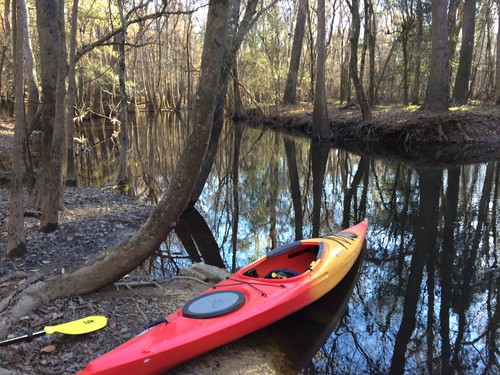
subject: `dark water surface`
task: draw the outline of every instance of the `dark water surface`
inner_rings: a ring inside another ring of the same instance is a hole
[[[500,373],[500,304],[498,218],[500,162],[496,161],[466,165],[418,165],[357,155],[303,138],[296,138],[240,124],[227,125],[221,137],[218,154],[208,181],[194,212],[184,224],[184,236],[171,235],[162,248],[161,256],[150,262],[153,272],[160,277],[197,258],[215,264],[222,262],[229,271],[243,266],[276,246],[302,238],[327,235],[367,218],[370,224],[364,261],[359,263],[360,272],[352,274],[335,292],[331,299],[319,304],[315,313],[305,310],[287,320],[274,332],[289,336],[283,349],[303,372],[309,374],[360,374],[387,373],[432,374],[436,373],[487,374]],[[131,183],[128,193],[136,198],[155,202],[160,198],[174,168],[181,149],[188,140],[188,125],[181,118],[168,114],[156,119],[138,118],[130,130],[129,170]],[[112,141],[105,141],[78,157],[80,183],[98,185],[108,182],[115,176],[117,157]],[[92,145],[105,138],[112,128],[100,124],[82,129]]]

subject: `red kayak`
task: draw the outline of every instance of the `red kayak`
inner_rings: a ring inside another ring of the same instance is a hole
[[[317,300],[337,285],[351,269],[362,249],[368,225],[366,220],[354,226],[327,237],[303,240],[277,248],[220,282],[173,313],[167,316],[165,320],[113,350],[90,362],[79,375],[97,374],[136,375],[159,374],[185,361],[257,330],[285,317]]]

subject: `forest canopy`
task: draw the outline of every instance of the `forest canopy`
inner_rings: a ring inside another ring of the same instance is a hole
[[[76,76],[75,115],[81,119],[94,115],[109,115],[116,111],[120,101],[118,43],[120,30],[126,26],[125,66],[126,70],[126,91],[130,107],[137,106],[152,111],[190,108],[198,77],[207,8],[207,1],[93,1],[79,0],[78,5],[76,39]],[[361,80],[370,104],[421,104],[424,99],[430,72],[432,14],[431,1],[407,0],[385,1],[365,0],[359,3],[360,25],[357,61]],[[299,6],[305,2],[306,8],[301,59],[298,71],[296,101],[313,101],[316,70],[317,37],[317,1],[282,0],[276,1],[259,1],[258,10],[268,8],[256,22],[246,36],[237,57],[237,80],[245,106],[280,104],[285,89]],[[447,19],[441,21],[448,29],[450,97],[456,85],[464,84],[459,68],[463,42],[472,43],[470,75],[465,81],[466,99],[482,102],[495,101],[498,22],[499,4],[493,0],[477,2],[453,0],[449,2]],[[329,102],[350,103],[356,96],[349,74],[350,35],[353,24],[350,1],[327,0],[325,6],[326,40],[325,86]],[[12,0],[1,0],[2,10],[0,26],[0,96],[3,105],[14,102]],[[33,75],[34,82],[39,85],[40,54],[37,27],[37,8],[34,0],[27,0],[27,28],[35,69]],[[67,1],[65,5],[66,33],[70,33],[72,3]],[[475,32],[472,40],[463,38],[471,15]],[[120,17],[119,7],[123,8],[124,25]],[[240,18],[247,3],[243,1],[240,10]]]

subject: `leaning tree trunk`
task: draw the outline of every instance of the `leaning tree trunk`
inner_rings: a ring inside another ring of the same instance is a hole
[[[288,74],[285,89],[283,101],[284,104],[295,104],[297,100],[296,89],[298,78],[298,74],[302,50],[305,28],[308,0],[299,0],[293,41]]]
[[[222,53],[227,25],[227,0],[212,0],[209,7],[200,77],[194,114],[192,133],[182,153],[171,181],[163,198],[155,208],[145,224],[130,238],[122,241],[98,256],[92,264],[83,266],[74,272],[53,277],[30,286],[14,298],[15,303],[9,311],[3,313],[0,320],[0,337],[4,337],[15,322],[21,317],[28,314],[35,307],[50,300],[93,292],[117,280],[140,265],[157,250],[175,225],[181,213],[185,209],[203,162],[209,140],[222,64]]]
[[[23,147],[25,131],[24,95],[24,86],[23,41],[24,37],[22,29],[22,19],[23,15],[22,8],[25,0],[17,0],[15,11],[16,16],[15,23],[15,51],[14,55],[15,59],[14,83],[15,89],[15,126],[11,164],[11,179],[9,209],[9,215],[7,235],[7,257],[18,257],[23,256],[26,252],[26,241],[24,225],[24,215],[23,192],[22,176],[23,172]]]
[[[241,46],[244,37],[263,12],[257,13],[257,6],[260,0],[248,0],[242,20],[238,26],[238,17],[240,6],[240,0],[229,0],[230,4],[230,21],[229,30],[235,30],[229,34],[225,45],[224,58],[219,85],[219,89],[217,93],[217,101],[210,140],[205,160],[200,175],[191,195],[191,204],[195,204],[201,194],[205,183],[211,170],[217,151],[218,142],[224,121],[224,108],[230,73],[234,59]]]
[[[355,88],[357,99],[361,109],[363,121],[368,122],[372,120],[372,113],[364,92],[363,84],[359,77],[358,71],[357,54],[360,32],[359,0],[352,0],[352,2],[347,1],[352,15],[352,28],[350,41],[351,43],[350,70],[352,80]]]

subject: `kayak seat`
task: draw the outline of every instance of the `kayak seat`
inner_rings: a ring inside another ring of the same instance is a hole
[[[290,269],[282,268],[278,268],[270,271],[266,274],[264,278],[269,279],[285,279],[297,276],[300,275],[295,271]]]

